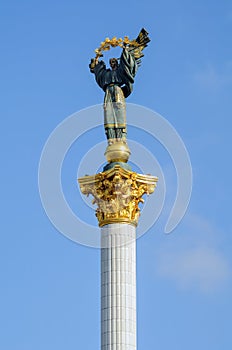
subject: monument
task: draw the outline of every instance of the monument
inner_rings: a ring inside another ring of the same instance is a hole
[[[144,203],[143,195],[153,193],[158,179],[154,176],[135,173],[128,163],[130,152],[127,142],[126,106],[125,99],[132,93],[134,79],[143,56],[143,50],[150,41],[147,31],[143,28],[135,40],[130,40],[126,35],[124,39],[106,38],[96,50],[96,57],[92,59],[89,66],[91,71],[95,76],[96,81],[105,94],[103,107],[104,111],[104,126],[108,144],[105,153],[107,163],[102,172],[91,176],[85,176],[78,179],[82,193],[88,196],[92,194],[93,198],[92,204],[96,205],[96,215],[101,231],[101,350],[136,350],[136,229],[140,215],[140,203]],[[118,46],[122,48],[120,59],[110,58],[110,68],[106,68],[105,62],[100,59],[105,51]]]

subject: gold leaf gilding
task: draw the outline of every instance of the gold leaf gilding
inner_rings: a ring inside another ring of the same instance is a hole
[[[98,174],[94,176],[86,176],[78,179],[78,180],[82,193],[88,196],[91,194],[93,198],[92,204],[97,204],[96,215],[99,222],[99,226],[103,226],[107,224],[119,222],[122,223],[129,223],[137,226],[140,214],[139,203],[144,203],[143,195],[153,193],[158,179],[150,175],[143,175],[123,169],[118,164],[114,168]]]

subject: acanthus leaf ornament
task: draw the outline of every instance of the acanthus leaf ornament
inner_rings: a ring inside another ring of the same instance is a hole
[[[88,196],[92,194],[93,198],[92,203],[97,205],[96,214],[100,227],[111,223],[129,223],[137,226],[140,213],[139,202],[143,203],[144,201],[142,197],[145,194],[149,195],[154,192],[158,180],[155,176],[138,174],[134,172],[126,170],[118,165],[116,165],[112,168],[104,172],[91,176],[86,176],[78,179],[82,193]]]

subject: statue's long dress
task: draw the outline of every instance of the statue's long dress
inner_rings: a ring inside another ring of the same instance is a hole
[[[132,90],[132,86],[137,69],[137,65],[135,59],[128,51],[124,49],[120,58],[120,64],[116,70],[106,69],[105,63],[102,61],[99,62],[94,69],[96,80],[99,86],[105,91],[104,106],[104,125],[107,137],[107,139],[112,141],[115,139],[126,140],[126,109],[125,98],[131,94]]]
[[[117,85],[109,85],[106,89],[104,101],[104,125],[106,133],[108,139],[126,139],[126,107],[124,95],[122,89]]]

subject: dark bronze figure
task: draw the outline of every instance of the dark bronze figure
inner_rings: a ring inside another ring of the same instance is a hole
[[[126,36],[123,40],[114,38],[111,40],[107,38],[102,44],[100,48],[96,50],[97,54],[96,58],[92,59],[89,66],[91,72],[95,74],[96,81],[105,93],[104,104],[104,125],[106,134],[109,144],[119,141],[126,142],[126,109],[125,100],[132,92],[134,80],[140,62],[140,58],[143,56],[142,51],[150,40],[146,31],[143,28],[136,40],[130,41]],[[105,63],[101,59],[99,62],[99,57],[103,56],[101,50],[109,50],[110,46],[114,47],[117,46],[121,46],[123,50],[120,59],[115,58],[111,58],[109,62],[111,68],[107,70]]]

